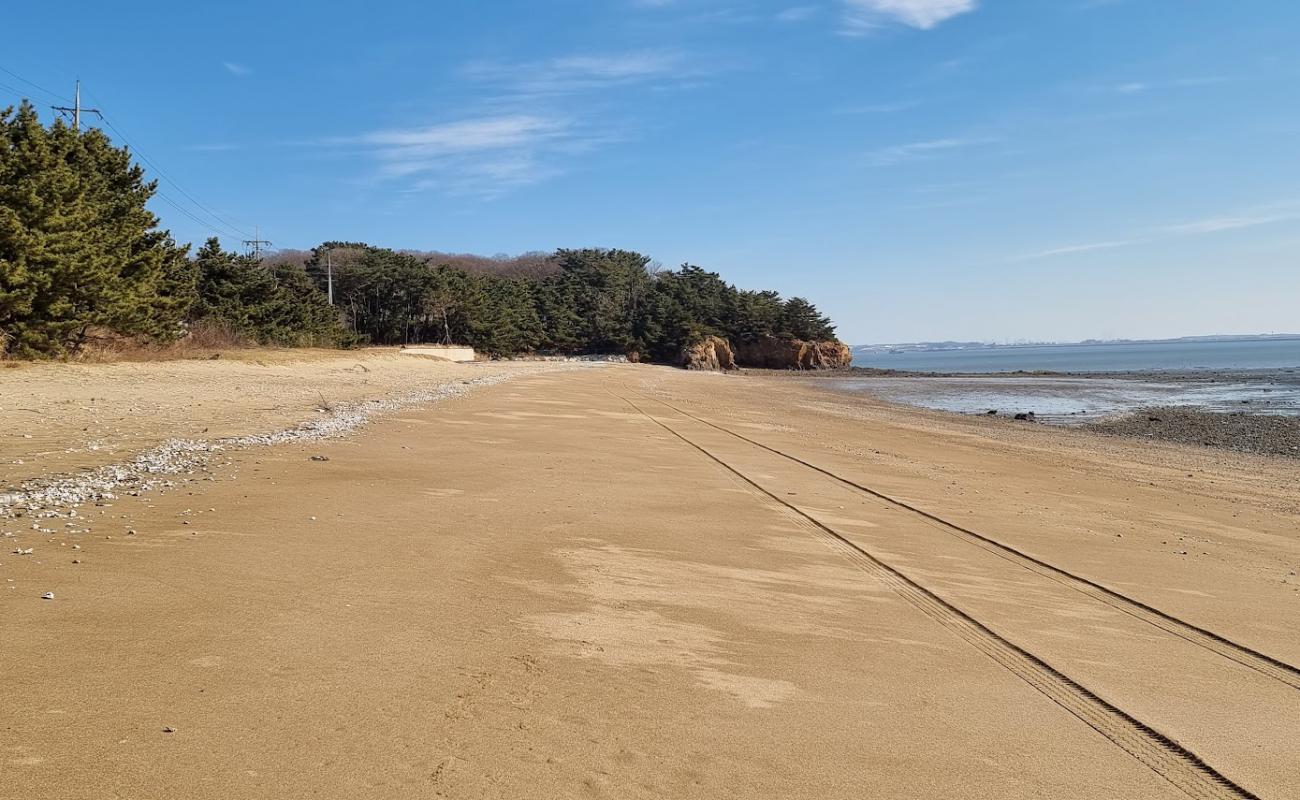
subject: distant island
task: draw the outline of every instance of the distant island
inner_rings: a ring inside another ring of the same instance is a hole
[[[1165,344],[1286,340],[1300,340],[1300,333],[1278,333],[1270,334],[1215,335],[1192,336],[1164,339],[1091,339],[1073,342],[1045,342],[1025,341],[1010,343],[946,341],[856,345],[852,347],[853,353],[894,353],[1008,349],[1034,347],[1062,347]]]

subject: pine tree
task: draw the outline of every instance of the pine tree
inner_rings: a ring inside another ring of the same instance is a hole
[[[780,335],[810,341],[833,340],[835,329],[828,318],[821,314],[812,303],[802,297],[796,297],[786,301],[782,310],[780,324]]]
[[[183,249],[177,247],[145,205],[156,189],[124,149],[115,148],[99,130],[76,132],[58,120],[48,129],[41,124],[33,107],[25,101],[19,108],[0,111],[0,351],[23,356],[58,356],[77,352],[92,336],[101,333],[157,339],[173,338],[183,333],[180,324],[189,299]]]
[[[750,342],[766,336],[773,336],[780,326],[785,305],[776,291],[739,291],[732,297],[729,327],[729,337],[736,343]]]
[[[0,113],[0,211],[0,339],[6,352],[23,356],[60,352],[59,343],[76,325],[50,316],[51,307],[60,312],[59,303],[54,302],[60,262],[49,241],[63,225],[59,211],[65,200],[56,187],[56,173],[64,186],[72,183],[68,167],[62,163],[49,136],[30,104],[25,101],[15,114],[11,106]]]
[[[196,298],[192,311],[193,322],[224,329],[229,334],[261,344],[288,346],[327,346],[353,341],[341,325],[339,314],[302,268],[289,265],[268,268],[252,258],[223,251],[217,238],[210,238],[196,254],[194,268],[196,272]]]

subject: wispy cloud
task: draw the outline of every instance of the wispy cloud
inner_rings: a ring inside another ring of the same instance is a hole
[[[417,128],[376,130],[350,140],[340,140],[333,143],[359,145],[379,162],[379,178],[384,179],[410,179],[407,190],[443,189],[451,193],[495,196],[514,188],[538,182],[561,172],[554,164],[556,154],[582,150],[588,141],[577,132],[572,121],[564,118],[522,114],[465,119]]]
[[[422,157],[507,148],[539,143],[559,135],[568,127],[563,121],[527,115],[517,115],[504,117],[464,120],[419,128],[376,131],[362,136],[360,141],[384,148],[383,152],[395,154],[407,158],[413,155]]]
[[[1292,220],[1300,218],[1300,212],[1213,217],[1165,227],[1159,230],[1170,234],[1188,235],[1212,233],[1254,227]]]
[[[230,143],[202,143],[184,146],[182,149],[193,152],[221,152],[232,151],[241,149],[241,145]]]
[[[609,53],[584,53],[526,62],[478,61],[461,66],[460,77],[487,90],[476,104],[478,111],[463,118],[420,127],[377,130],[333,144],[362,147],[378,164],[376,178],[401,183],[401,191],[436,191],[492,197],[563,174],[574,156],[634,135],[635,124],[618,111],[632,92],[690,85],[687,80],[699,71],[677,50],[659,49]]]
[[[943,138],[889,146],[868,153],[867,160],[871,166],[890,166],[904,162],[934,157],[944,152],[969,148],[993,143],[999,140],[991,138]]]
[[[1225,83],[1227,78],[1219,76],[1212,76],[1208,77],[1188,78],[1162,81],[1135,81],[1123,83],[1108,88],[1115,92],[1122,94],[1140,94],[1152,91],[1210,86]]]
[[[1161,241],[1189,236],[1205,235],[1290,221],[1300,220],[1300,210],[1285,210],[1216,216],[1148,229],[1140,232],[1129,238],[1059,246],[1024,254],[1007,259],[1006,264],[1045,259],[1060,256],[1155,243]]]
[[[632,100],[644,92],[688,86],[706,72],[680,51],[669,49],[644,49],[621,52],[586,52],[530,61],[473,61],[458,68],[463,88],[475,95],[472,106],[463,109],[460,116],[421,126],[383,128],[354,136],[319,140],[312,144],[333,148],[340,154],[360,152],[373,162],[369,180],[385,182],[398,192],[433,191],[490,198],[564,174],[577,156],[635,136],[638,124]]]
[[[462,67],[462,74],[471,79],[498,85],[507,90],[527,95],[549,95],[591,91],[692,75],[682,54],[671,50],[641,50],[617,54],[589,54],[561,57],[535,62],[474,62]]]
[[[1020,255],[1007,260],[1011,263],[1037,260],[1059,256],[1120,248],[1139,243],[1140,240],[1114,240],[1066,245]]]
[[[222,66],[226,71],[232,75],[240,77],[251,75],[254,71],[246,65],[237,62],[223,61]]]
[[[778,12],[774,15],[774,19],[779,22],[790,23],[805,21],[811,18],[817,14],[818,10],[815,6],[804,5],[802,6],[795,6],[784,9]]]
[[[921,106],[921,100],[907,100],[902,101],[879,103],[872,103],[846,106],[836,109],[834,113],[846,115],[869,115],[897,113]]]
[[[887,24],[901,24],[927,31],[953,17],[977,10],[980,0],[840,0],[846,8],[841,33],[852,36],[862,36]]]
[[[456,160],[435,171],[428,171],[403,189],[404,194],[433,191],[455,196],[468,196],[486,200],[498,198],[516,189],[537,184],[562,174],[562,170],[527,153],[506,153],[494,157]]]

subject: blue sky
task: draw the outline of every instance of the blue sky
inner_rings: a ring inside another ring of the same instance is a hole
[[[6,49],[0,63],[0,103],[27,92],[47,107],[53,94],[69,96],[76,76],[119,133],[170,178],[160,189],[189,216],[159,198],[153,205],[179,240],[198,242],[220,227],[229,246],[255,227],[278,246],[306,248],[329,238],[397,247],[490,253],[585,246],[639,249],[670,267],[690,260],[742,285],[808,296],[834,317],[848,342],[954,339],[1008,340],[1300,331],[1300,3],[1278,0],[557,0],[545,2],[401,2],[286,4],[240,2],[179,4],[146,1],[129,4],[26,3],[6,11]]]

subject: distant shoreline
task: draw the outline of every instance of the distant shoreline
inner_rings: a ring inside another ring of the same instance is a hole
[[[983,374],[1002,373],[1114,375],[1118,374],[1243,372],[1254,373],[1263,370],[1300,369],[1300,338],[1271,337],[1245,340],[1183,341],[1159,343],[1129,342],[974,347],[965,349],[903,349],[865,351],[859,348],[853,352],[853,365],[861,368],[943,374]]]
[[[897,353],[947,352],[1083,347],[1163,345],[1181,345],[1250,342],[1300,341],[1300,333],[1279,334],[1195,336],[1166,339],[1134,339],[1086,340],[1071,342],[1031,342],[1009,343],[983,342],[922,342],[865,344],[851,346],[853,352],[885,354]]]
[[[826,379],[889,378],[966,378],[973,379],[1050,378],[1149,380],[1156,379],[1192,382],[1250,382],[1275,380],[1300,382],[1300,367],[1244,369],[1223,369],[1215,368],[1199,370],[1177,369],[1161,369],[1085,371],[1020,370],[996,372],[898,370],[851,366],[841,370],[792,373],[802,377]]]

